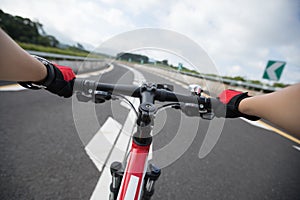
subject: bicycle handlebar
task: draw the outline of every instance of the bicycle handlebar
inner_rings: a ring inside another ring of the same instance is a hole
[[[107,92],[111,94],[120,94],[137,98],[141,98],[142,97],[141,93],[147,89],[154,94],[154,100],[163,102],[165,101],[169,102],[188,103],[200,104],[203,105],[203,108],[208,109],[211,107],[211,101],[214,98],[207,98],[199,96],[193,95],[194,96],[189,95],[185,95],[166,90],[167,89],[161,89],[157,88],[155,84],[151,84],[139,86],[128,85],[118,84],[114,84],[102,83],[94,81],[82,79],[76,79],[74,85],[74,90],[82,92],[92,95],[96,91],[100,91]]]
[[[195,116],[210,120],[214,118],[214,114],[212,111],[212,103],[218,99],[204,97],[196,95],[184,95],[169,91],[164,87],[165,85],[157,84],[143,84],[140,86],[117,84],[109,84],[93,81],[81,79],[75,79],[74,86],[74,91],[76,91],[77,99],[83,102],[87,102],[91,100],[97,103],[102,103],[107,100],[111,100],[115,96],[120,96],[128,101],[137,114],[137,122],[138,131],[136,132],[134,137],[137,143],[145,145],[151,144],[151,131],[152,129],[151,124],[153,124],[153,118],[159,109],[172,106],[172,108],[179,109],[188,116]],[[136,109],[124,95],[141,99],[138,111]],[[168,102],[173,102],[157,108],[155,106],[155,101]]]
[[[101,91],[108,92],[112,94],[121,94],[134,97],[139,97],[139,88],[138,86],[128,85],[102,83],[94,81],[76,78],[74,84],[74,90],[77,91],[83,92],[87,94],[91,94],[94,91]]]

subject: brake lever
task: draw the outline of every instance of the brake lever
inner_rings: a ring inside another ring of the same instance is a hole
[[[191,117],[195,116],[200,117],[207,120],[211,120],[215,117],[214,113],[213,113],[206,109],[202,108],[196,104],[190,103],[180,103],[180,104],[172,106],[172,108],[179,109],[186,115],[190,117]]]
[[[78,101],[83,102],[93,101],[95,103],[103,103],[107,100],[113,100],[117,99],[116,97],[112,97],[111,93],[102,91],[94,91],[94,94],[88,94],[82,93],[80,92],[76,93],[76,98],[77,96]]]
[[[202,119],[208,120],[212,120],[215,116],[215,114],[211,112],[209,113],[205,113],[200,115]]]
[[[180,103],[180,108],[182,112],[186,115],[191,117],[192,116],[198,116],[198,117],[200,116],[199,107],[197,104],[187,103]]]
[[[81,92],[77,92],[76,95],[77,100],[81,102],[87,102],[91,100],[92,100],[92,96],[90,95],[86,95]]]
[[[157,84],[157,89],[163,89],[169,91],[174,91],[174,86],[170,84]]]
[[[111,100],[112,96],[111,98],[111,93],[102,91],[95,91],[94,94],[94,103],[103,103],[107,100]]]

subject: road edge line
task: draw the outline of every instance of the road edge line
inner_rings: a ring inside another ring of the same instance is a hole
[[[300,145],[300,140],[294,137],[289,134],[282,131],[264,122],[260,120],[257,122],[259,123],[264,126],[265,126],[269,129],[275,132],[283,137],[285,137],[285,138],[290,140]]]

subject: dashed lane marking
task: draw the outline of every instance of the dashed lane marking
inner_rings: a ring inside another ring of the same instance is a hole
[[[110,116],[90,141],[86,147],[85,149],[87,153],[91,159],[95,164],[99,171],[101,171],[103,167],[104,162],[106,159],[109,152],[113,145],[115,140],[116,140],[117,136],[120,131],[122,127],[122,125],[112,118]]]

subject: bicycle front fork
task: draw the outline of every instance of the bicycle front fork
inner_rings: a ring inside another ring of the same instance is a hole
[[[144,183],[142,192],[142,196],[141,200],[150,200],[154,193],[154,187],[155,183],[158,179],[161,173],[161,169],[157,167],[152,164],[149,164],[144,179]],[[110,185],[110,193],[109,200],[116,200],[118,195],[118,194],[121,184],[124,172],[124,170],[123,166],[121,162],[113,162],[110,167],[110,169],[112,177],[112,181]]]

